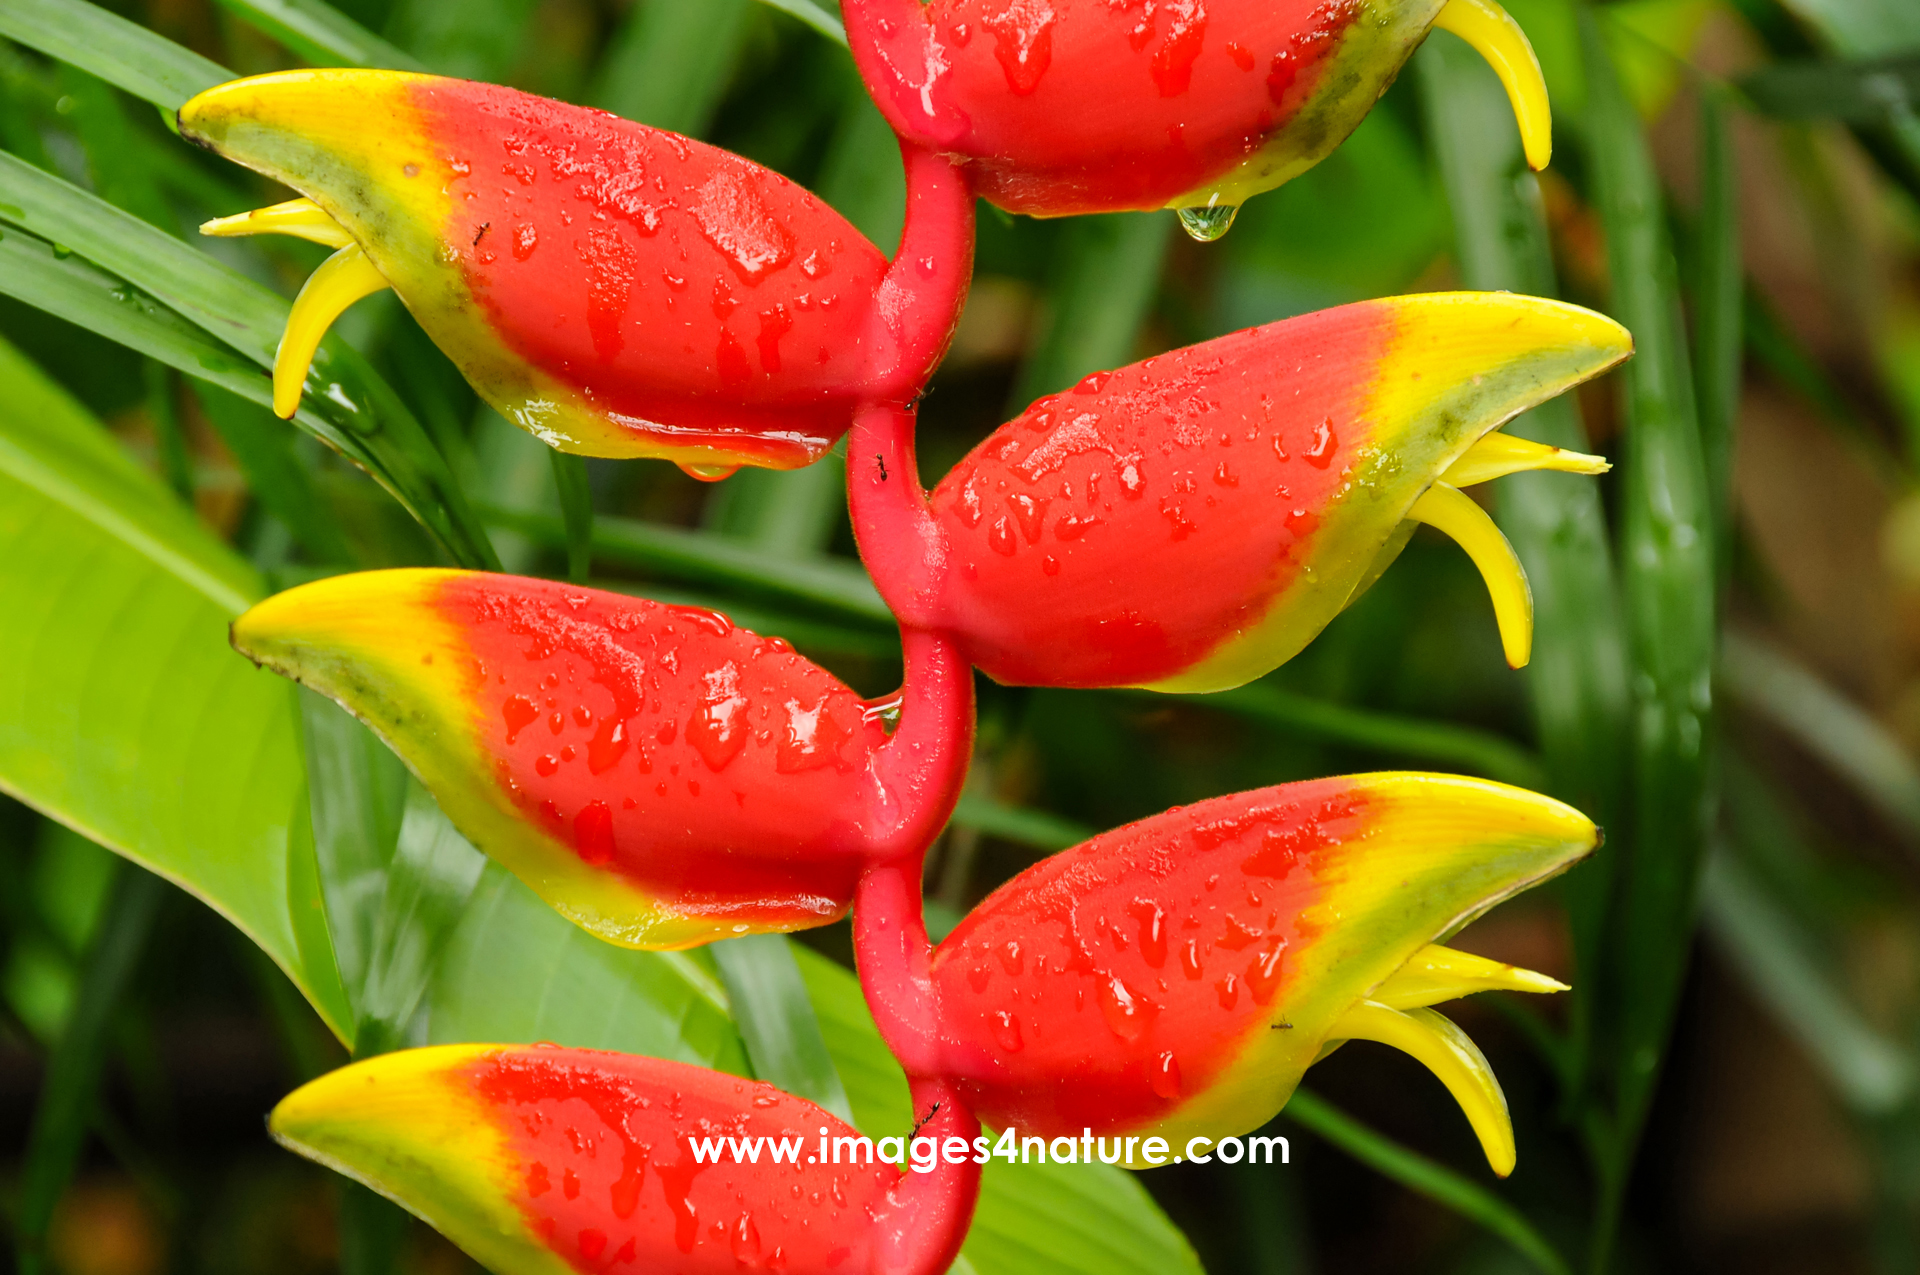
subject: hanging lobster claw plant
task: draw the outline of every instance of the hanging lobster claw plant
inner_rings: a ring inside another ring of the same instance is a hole
[[[971,1141],[979,1126],[954,1109],[932,1115],[901,1143],[917,1142],[911,1161],[923,1165],[928,1141],[942,1167],[938,1176],[880,1161],[871,1148],[838,1164],[822,1153],[833,1139],[859,1139],[857,1131],[815,1105],[767,1085],[678,1062],[597,1051],[535,1046],[455,1045],[405,1051],[360,1062],[309,1083],[276,1106],[268,1130],[284,1145],[347,1174],[413,1210],[492,1270],[519,1275],[615,1270],[728,1273],[748,1269],[795,1272],[942,1272],[951,1263],[970,1221],[978,1178]],[[967,1144],[963,1161],[938,1155],[948,1137]]]
[[[1483,990],[1565,991],[1551,979],[1436,945],[1491,906],[1564,870],[1598,844],[1595,825],[1563,803],[1502,785],[1445,776],[1389,773],[1296,783],[1202,802],[1121,828],[1054,856],[999,887],[937,947],[930,966],[946,1069],[988,1123],[1046,1137],[1092,1134],[1115,1142],[1109,1162],[1162,1163],[1193,1139],[1219,1139],[1257,1128],[1283,1107],[1305,1069],[1345,1039],[1375,1040],[1405,1051],[1433,1071],[1463,1108],[1496,1174],[1512,1172],[1516,1151],[1504,1096],[1485,1059],[1457,1027],[1426,1006]]]
[[[287,417],[296,409],[319,338],[350,303],[390,286],[481,395],[511,420],[562,450],[600,456],[666,458],[705,478],[722,477],[742,464],[787,469],[815,461],[846,430],[861,395],[911,392],[946,349],[970,272],[970,197],[942,160],[909,156],[919,241],[910,236],[898,268],[826,203],[779,175],[715,147],[599,112],[491,85],[393,71],[317,70],[277,73],[221,85],[188,101],[178,114],[182,135],[302,192],[304,199],[208,223],[206,234],[293,234],[338,248],[297,299],[275,365],[275,410]]]
[[[1173,207],[1196,239],[1223,235],[1246,198],[1286,182],[1320,161],[1350,134],[1433,26],[1451,30],[1480,50],[1502,76],[1519,122],[1529,164],[1545,168],[1551,153],[1551,121],[1544,81],[1524,32],[1490,0],[934,0],[847,0],[842,7],[856,61],[877,104],[901,137],[962,157],[978,192],[1007,210],[1043,216]]]
[[[881,710],[780,641],[739,629],[718,613],[528,578],[446,570],[391,570],[327,578],[274,596],[234,622],[231,641],[243,654],[336,699],[367,722],[407,761],[470,841],[512,870],[562,913],[604,939],[634,947],[679,948],[737,934],[821,926],[846,912],[860,868],[930,821],[936,833],[957,794],[959,781],[916,788],[914,777],[952,767],[946,750],[967,751],[972,707],[909,705],[901,729],[889,738]],[[929,718],[959,730],[927,755]]]
[[[968,658],[999,682],[1080,687],[1139,685],[1187,693],[1241,685],[1291,658],[1385,569],[1418,522],[1435,526],[1466,548],[1488,583],[1510,665],[1525,665],[1531,646],[1531,598],[1519,562],[1488,515],[1458,489],[1510,472],[1541,468],[1600,473],[1606,462],[1491,432],[1511,417],[1617,364],[1632,350],[1629,334],[1610,319],[1567,304],[1502,294],[1461,293],[1362,302],[1230,335],[1084,380],[1071,390],[1042,399],[991,435],[940,482],[932,497],[933,574],[888,602],[956,635]]]

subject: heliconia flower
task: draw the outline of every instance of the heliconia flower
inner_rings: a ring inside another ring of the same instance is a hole
[[[593,455],[665,457],[706,478],[745,464],[789,469],[817,459],[847,428],[855,400],[877,389],[913,387],[944,351],[970,271],[970,197],[946,161],[916,153],[907,160],[913,209],[939,207],[920,229],[944,240],[938,253],[905,241],[899,270],[829,205],[777,174],[712,146],[595,111],[489,85],[393,71],[305,69],[239,80],[204,92],[180,108],[181,135],[301,191],[303,199],[206,224],[206,234],[290,233],[338,248],[297,299],[275,365],[275,411],[293,414],[319,338],[351,302],[389,285],[487,402],[557,448]]]
[[[717,613],[535,579],[449,570],[408,569],[325,578],[269,598],[234,621],[231,641],[243,654],[337,700],[371,726],[410,765],[462,833],[576,923],[610,941],[647,949],[685,947],[740,933],[818,926],[845,914],[861,866],[892,849],[895,836],[932,836],[944,822],[960,782],[946,754],[970,751],[971,703],[946,715],[958,721],[954,738],[929,741],[929,716],[908,703],[890,739],[886,705],[869,703],[780,640],[738,629]],[[948,777],[916,789],[892,769],[896,760]]]
[[[1241,202],[1310,168],[1347,138],[1434,25],[1454,31],[1479,50],[1500,74],[1515,110],[1530,165],[1542,169],[1551,155],[1551,121],[1544,81],[1525,34],[1493,0],[867,0],[845,0],[842,9],[856,62],[880,110],[901,136],[963,157],[979,193],[1008,210],[1046,216],[1117,210],[1179,209],[1189,232],[1204,240],[1223,234]]]
[[[1295,783],[1198,803],[1102,835],[1029,868],[989,896],[937,948],[931,966],[947,1069],[984,1122],[1046,1137],[1092,1134],[1111,1139],[1105,1155],[1143,1166],[1150,1136],[1178,1155],[1191,1139],[1236,1136],[1263,1124],[1284,1105],[1307,1068],[1343,1040],[1373,1040],[1407,1052],[1431,1070],[1462,1106],[1496,1174],[1509,1173],[1516,1157],[1505,1099],[1483,1056],[1455,1026],[1426,1006],[1481,990],[1564,991],[1554,980],[1436,945],[1487,908],[1562,871],[1597,844],[1597,829],[1584,815],[1556,801],[1504,785],[1437,775],[1383,773]]]
[[[447,1045],[378,1056],[323,1076],[286,1097],[273,1111],[268,1128],[278,1141],[379,1191],[423,1218],[497,1275],[557,1275],[609,1271],[715,1273],[752,1269],[816,1275],[942,1275],[958,1249],[972,1211],[979,1170],[971,1165],[972,1119],[928,1122],[936,1148],[958,1127],[969,1140],[969,1164],[921,1174],[878,1160],[872,1143],[854,1154],[859,1133],[825,1110],[771,1086],[678,1062],[554,1046]],[[847,1153],[833,1164],[834,1139]]]
[[[1509,663],[1524,666],[1531,650],[1531,598],[1520,564],[1489,516],[1458,488],[1526,468],[1604,472],[1605,461],[1489,432],[1515,415],[1619,362],[1631,352],[1630,335],[1611,319],[1564,303],[1504,294],[1427,294],[1353,304],[1245,331],[1085,379],[1071,390],[1044,398],[992,434],[942,480],[930,499],[942,563],[924,605],[888,596],[898,612],[919,604],[914,622],[951,631],[973,663],[1003,683],[1080,687],[1134,685],[1194,693],[1241,685],[1291,658],[1382,572],[1421,522],[1458,540],[1488,581]]]

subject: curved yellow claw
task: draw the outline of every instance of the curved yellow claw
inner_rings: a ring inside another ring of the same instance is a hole
[[[1519,472],[1546,470],[1587,475],[1603,474],[1611,469],[1605,458],[1554,447],[1498,432],[1484,436],[1445,471],[1441,478],[1450,486],[1461,488]]]
[[[310,276],[294,303],[276,355],[273,376],[273,411],[283,419],[290,419],[298,409],[305,379],[318,344],[334,321],[355,301],[390,286],[384,276],[378,271],[357,244],[350,243],[332,255]]]
[[[1446,482],[1437,482],[1409,509],[1408,518],[1434,527],[1460,544],[1482,574],[1491,596],[1507,661],[1513,669],[1523,668],[1530,660],[1533,620],[1533,600],[1525,572],[1514,550],[1488,514],[1470,498]]]
[[[213,237],[233,237],[263,234],[277,234],[300,238],[334,248],[341,248],[353,243],[351,236],[328,214],[309,199],[297,198],[279,204],[205,222],[199,227],[201,234]]]
[[[1496,1176],[1507,1177],[1515,1166],[1517,1155],[1510,1115],[1504,1094],[1484,1055],[1455,1024],[1433,1010],[1421,1008],[1403,1011],[1368,1000],[1346,1012],[1326,1037],[1329,1045],[1342,1040],[1366,1040],[1384,1044],[1415,1057],[1443,1083],[1464,1111]]]
[[[1484,57],[1500,77],[1508,95],[1518,123],[1528,166],[1537,171],[1549,165],[1552,151],[1552,129],[1550,105],[1541,69],[1528,38],[1515,20],[1492,0],[1448,0],[1433,24],[1462,38]]]

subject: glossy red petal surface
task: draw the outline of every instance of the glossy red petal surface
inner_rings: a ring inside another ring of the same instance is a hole
[[[717,614],[520,577],[449,575],[433,604],[461,636],[473,661],[465,683],[480,744],[497,778],[524,814],[590,865],[616,872],[672,902],[719,909],[763,901],[750,909],[760,919],[783,898],[815,922],[844,909],[861,858],[868,763],[886,732],[851,689],[777,640],[737,629]]]
[[[1299,571],[1323,511],[1337,496],[1374,423],[1356,415],[1393,330],[1390,311],[1359,305],[1248,330],[1087,379],[1072,390],[1041,400],[986,439],[938,485],[932,505],[952,551],[945,615],[971,659],[994,679],[1013,684],[1093,686],[1149,683],[1186,669],[1223,641],[1252,625]]]
[[[1000,887],[938,946],[933,966],[942,1012],[957,1041],[958,1071],[983,1120],[1046,1136],[1132,1129],[1162,1117],[1211,1084],[1233,1060],[1247,1034],[1288,995],[1298,951],[1318,935],[1302,915],[1320,896],[1318,860],[1366,830],[1369,804],[1342,778],[1224,797],[1127,826],[1047,860]]]
[[[608,115],[495,86],[452,80],[419,80],[410,87],[411,100],[448,165],[452,218],[444,233],[475,300],[512,351],[588,397],[616,421],[693,446],[712,434],[755,433],[771,458],[789,463],[812,457],[844,432],[867,355],[861,337],[888,261],[826,203],[779,175],[715,147]],[[721,437],[713,445],[740,449],[737,438]]]
[[[1349,28],[1369,14],[1364,0],[932,0],[858,0],[848,5],[849,33],[869,86],[896,129],[929,145],[968,155],[980,193],[1009,209],[1053,215],[1121,208],[1155,208],[1232,168],[1303,111]]]

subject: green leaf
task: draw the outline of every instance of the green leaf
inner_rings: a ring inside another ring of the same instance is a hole
[[[1090,1275],[1200,1273],[1198,1260],[1187,1241],[1130,1173],[1109,1165],[1011,1164],[995,1158],[984,1168],[978,1208],[962,1254],[980,1270],[998,1275],[1053,1275],[1080,1272]],[[881,1041],[853,974],[807,948],[793,949],[838,1072],[845,1083],[857,1127],[874,1137],[908,1132],[913,1122],[905,1077]]]
[[[848,43],[844,25],[832,11],[818,0],[761,0],[765,5],[793,16],[811,28],[844,46]]]
[[[1755,638],[1730,630],[1724,638],[1721,673],[1726,690],[1745,708],[1760,715],[1797,742],[1874,805],[1912,845],[1920,846],[1920,770],[1900,742],[1877,720],[1785,654]]]
[[[0,35],[74,65],[172,113],[194,94],[234,77],[222,67],[138,25],[83,0],[10,0],[0,8]]]
[[[198,378],[190,382],[209,423],[236,460],[254,497],[287,528],[315,563],[351,565],[356,557],[335,519],[330,514],[313,479],[293,447],[298,438],[262,404],[239,396]]]
[[[1730,132],[1730,108],[1724,93],[1709,88],[1701,93],[1701,209],[1695,240],[1696,267],[1693,288],[1699,423],[1705,478],[1712,508],[1711,521],[1718,558],[1717,580],[1725,582],[1731,566],[1729,506],[1731,458],[1743,379],[1744,295],[1737,160]]]
[[[1545,785],[1539,761],[1524,748],[1493,733],[1476,728],[1353,707],[1290,692],[1273,685],[1257,683],[1227,691],[1182,698],[1186,703],[1223,711],[1244,719],[1320,740],[1376,751],[1389,756],[1447,765],[1522,787],[1538,788]],[[1131,698],[1164,698],[1152,691],[1116,691]]]
[[[1124,365],[1134,358],[1135,347],[1158,290],[1161,268],[1176,219],[1163,213],[1113,213],[1074,218],[1061,228],[1063,240],[1057,267],[1047,286],[1048,319],[1019,378],[1012,409],[1021,411],[1034,399],[1064,389],[1093,371]]]
[[[1624,633],[1607,523],[1598,482],[1578,475],[1514,474],[1493,485],[1499,524],[1524,564],[1535,598],[1535,643],[1526,681],[1546,775],[1544,787],[1616,833],[1626,807],[1629,702]],[[1539,184],[1526,165],[1505,91],[1484,59],[1451,34],[1435,34],[1414,58],[1428,130],[1451,208],[1462,281],[1469,287],[1552,297],[1558,292]],[[1580,978],[1572,1001],[1573,1088],[1583,1087],[1606,957],[1607,921],[1613,877],[1624,843],[1618,836],[1567,875],[1564,885]],[[1502,427],[1511,434],[1575,451],[1591,450],[1573,395],[1550,401]]]
[[[749,1074],[748,1058],[729,1014],[728,997],[708,952],[638,952],[604,943],[560,916],[498,864],[488,863],[436,968],[426,997],[427,1033],[430,1042],[556,1043],[574,1047],[617,1050],[704,1065],[735,1074]]]
[[[263,377],[248,375],[241,359],[191,348],[177,331],[162,354],[139,343],[157,339],[119,311],[132,307],[159,322],[151,302],[132,294],[137,289],[239,353],[262,371],[271,368],[290,303],[181,241],[10,155],[0,152],[0,179],[7,194],[0,218],[85,259],[113,279],[110,283],[69,258],[35,268],[27,237],[9,233],[4,243],[15,280],[0,274],[0,289],[257,401]],[[440,453],[395,393],[336,334],[328,336],[314,362],[297,422],[362,467],[393,494],[464,566],[497,566],[491,547]],[[67,278],[47,274],[47,265],[62,267]]]
[[[1860,61],[1804,61],[1772,64],[1741,79],[1737,84],[1760,110],[1778,118],[1800,120],[1830,119],[1855,124],[1891,123],[1912,112],[1914,101],[1920,101],[1920,53]]]
[[[1472,1221],[1508,1242],[1545,1275],[1572,1275],[1567,1263],[1522,1214],[1481,1186],[1367,1128],[1307,1090],[1296,1090],[1284,1109],[1283,1115],[1388,1177]]]
[[[109,1032],[121,999],[135,971],[167,889],[159,878],[125,864],[121,869],[84,960],[73,1008],[47,1060],[46,1079],[36,1105],[21,1163],[21,1176],[13,1213],[18,1268],[25,1275],[36,1275],[44,1266],[44,1243],[54,1210],[80,1160],[110,1048]]]
[[[1621,566],[1633,703],[1631,846],[1620,877],[1621,921],[1614,937],[1620,1021],[1614,1044],[1616,1103],[1599,1244],[1609,1244],[1613,1212],[1652,1093],[1689,954],[1695,897],[1710,813],[1709,764],[1712,670],[1716,646],[1713,502],[1707,488],[1675,268],[1658,181],[1640,124],[1624,96],[1591,9],[1581,11],[1587,74],[1589,130],[1595,187],[1607,237],[1613,313],[1635,336],[1637,354],[1625,369],[1626,429],[1621,484]]]
[[[573,583],[584,584],[588,579],[594,516],[591,491],[585,458],[549,448],[549,459],[561,509],[567,561],[567,577]]]
[[[951,822],[956,826],[970,828],[982,833],[1048,852],[1061,850],[1091,838],[1096,832],[1074,822],[1046,812],[1009,806],[964,792],[953,813]]]
[[[1866,1022],[1838,987],[1809,938],[1787,910],[1769,897],[1761,880],[1732,855],[1721,851],[1709,857],[1701,891],[1707,931],[1746,987],[1815,1062],[1850,1108],[1866,1116],[1883,1116],[1897,1109],[1914,1089],[1915,1067],[1913,1057]]]
[[[639,0],[629,10],[599,66],[589,102],[603,109],[650,126],[694,137],[704,136],[734,72],[750,28],[753,0],[705,0],[693,5],[680,0]]]
[[[355,1000],[360,1017],[356,1027],[355,1056],[409,1045],[408,1031],[441,957],[451,941],[488,861],[457,831],[422,785],[408,776],[405,809],[374,920],[368,972]]]
[[[813,607],[843,621],[892,627],[892,617],[863,570],[853,562],[821,556],[781,556],[717,536],[617,517],[600,517],[595,520],[592,548],[597,561],[658,573],[670,579],[735,588],[750,595]],[[566,541],[563,521],[549,515],[485,506],[480,510],[489,525],[510,530],[546,547],[563,551]]]
[[[756,1077],[819,1105],[845,1120],[853,1119],[846,1092],[837,1072],[786,935],[757,933],[715,943],[708,948],[728,991],[733,1018],[737,1022]]]
[[[223,8],[275,39],[315,66],[370,67],[414,71],[425,69],[416,59],[363,27],[322,0],[218,0]]]
[[[324,934],[302,927],[318,912],[310,857],[300,862],[305,801],[292,688],[236,656],[226,644],[226,624],[262,592],[255,573],[203,530],[169,493],[128,459],[104,429],[12,348],[0,343],[0,586],[0,631],[0,789],[189,890],[225,916],[283,968],[338,1033],[349,1019]]]

